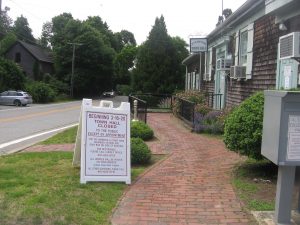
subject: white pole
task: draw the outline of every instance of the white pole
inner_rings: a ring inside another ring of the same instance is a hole
[[[200,52],[200,58],[199,71],[199,90],[201,90],[201,76],[202,64],[201,66],[202,58],[202,52]]]
[[[138,121],[137,115],[138,101],[136,100],[134,100],[134,116],[133,121]]]

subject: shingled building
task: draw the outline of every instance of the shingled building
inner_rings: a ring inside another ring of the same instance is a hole
[[[51,56],[51,53],[47,51],[40,46],[31,44],[21,41],[17,41],[6,51],[5,56],[6,58],[11,60],[15,62],[20,65],[26,75],[31,78],[34,79],[40,74],[53,74],[54,71],[53,60]]]

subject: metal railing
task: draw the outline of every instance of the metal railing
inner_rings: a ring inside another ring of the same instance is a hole
[[[222,109],[222,95],[224,94],[217,94],[212,92],[208,92],[204,95],[206,95],[206,101],[208,106],[212,108],[218,109]]]
[[[147,102],[135,96],[131,96],[131,94],[129,97],[130,109],[132,116],[134,113],[134,100],[136,100],[138,101],[137,108],[137,116],[138,120],[142,121],[146,123],[147,123]]]
[[[174,101],[177,101],[178,106],[178,112],[177,112],[181,118],[182,119],[191,126],[193,126],[194,120],[195,105],[196,105],[195,103],[185,99],[174,96]]]
[[[141,94],[134,94],[130,95],[133,96],[139,99],[147,102],[147,106],[148,110],[151,109],[171,109],[173,104],[172,99],[172,95],[170,94],[158,94],[148,93],[145,93]]]

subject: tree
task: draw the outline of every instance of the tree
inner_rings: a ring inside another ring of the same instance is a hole
[[[225,18],[226,19],[232,14],[232,10],[228,8],[227,8],[223,10],[223,15]]]
[[[9,60],[3,59],[5,58],[0,57],[0,92],[11,89],[23,89],[25,80],[25,78],[19,66],[13,62]]]
[[[124,84],[129,85],[130,81],[130,71],[129,71],[134,65],[134,61],[136,57],[137,51],[137,47],[136,47],[132,45],[128,45],[124,47],[123,47],[120,53],[117,53],[117,54],[114,60],[115,72],[114,84]]]
[[[8,33],[4,36],[0,42],[0,54],[3,55],[8,49],[9,48],[17,41],[17,37],[16,36],[13,32],[10,32]]]
[[[110,45],[114,50],[118,52],[121,50],[117,39],[113,33],[109,28],[106,22],[103,22],[101,18],[98,16],[96,16],[92,17],[87,17],[89,18],[85,21],[83,22],[94,28],[104,36],[102,37],[106,45]]]
[[[22,40],[26,42],[35,42],[35,39],[32,34],[32,30],[29,26],[27,19],[22,15],[19,17],[18,17],[14,23],[13,30],[15,34],[18,38],[20,40]]]
[[[188,45],[182,38],[178,37],[173,37],[172,40],[173,44],[175,48],[176,53],[174,59],[174,64],[177,65],[177,69],[175,71],[174,78],[174,82],[177,84],[175,88],[179,89],[183,89],[184,88],[185,78],[185,68],[186,67],[182,66],[182,61],[189,55],[189,51],[187,49]]]
[[[130,32],[126,30],[121,30],[121,32],[119,32],[115,33],[116,37],[117,38],[119,43],[121,47],[121,49],[125,46],[129,45],[136,46],[136,41],[133,33]]]
[[[53,30],[52,24],[51,22],[47,22],[43,24],[41,37],[39,41],[40,42],[39,44],[45,48],[50,48],[51,46],[52,28]]]
[[[106,45],[102,38],[102,35],[94,29],[87,25],[84,25],[82,34],[77,37],[74,41],[78,43],[82,43],[83,45],[78,47],[78,50],[76,54],[76,67],[74,81],[74,93],[77,93],[77,95],[87,95],[89,96],[98,95],[104,90],[113,88],[112,87],[113,63],[113,59],[115,55],[115,51],[111,47]]]
[[[5,10],[2,11],[0,15],[0,34],[1,40],[9,31],[10,33],[11,28],[12,20],[8,15],[7,13],[9,9],[10,8],[5,7]]]
[[[218,23],[215,25],[217,26],[221,24],[225,20],[232,14],[232,10],[228,8],[227,8],[223,10],[222,15],[218,17]]]
[[[147,40],[141,45],[137,54],[137,58],[136,69],[134,70],[133,81],[133,86],[136,91],[152,92],[159,93],[172,93],[176,88],[180,88],[184,86],[183,78],[184,74],[181,62],[188,54],[188,52],[183,50],[187,44],[179,38],[172,38],[168,35],[166,26],[163,15],[159,18],[156,18],[155,23],[150,32]]]
[[[224,19],[223,16],[219,16],[218,19],[218,23],[215,25],[217,26],[221,24],[221,22],[222,24]]]
[[[88,96],[99,95],[103,90],[112,88],[113,66],[113,60],[115,55],[115,51],[111,46],[108,38],[99,30],[105,29],[106,25],[97,24],[94,20],[100,21],[101,18],[90,19],[89,22],[77,20],[74,20],[71,14],[64,13],[52,19],[51,42],[55,57],[56,77],[61,81],[70,84],[72,63],[73,47],[73,43],[81,44],[75,46],[75,68],[73,80],[74,82],[74,96]]]

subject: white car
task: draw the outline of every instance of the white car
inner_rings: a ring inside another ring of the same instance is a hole
[[[106,91],[108,92],[103,92],[102,95],[102,97],[114,97],[115,96],[115,92],[113,91]]]
[[[32,96],[30,96],[27,92],[21,91],[14,91],[8,90],[10,91],[5,91],[0,94],[0,104],[5,105],[6,105],[25,106],[32,103]]]

